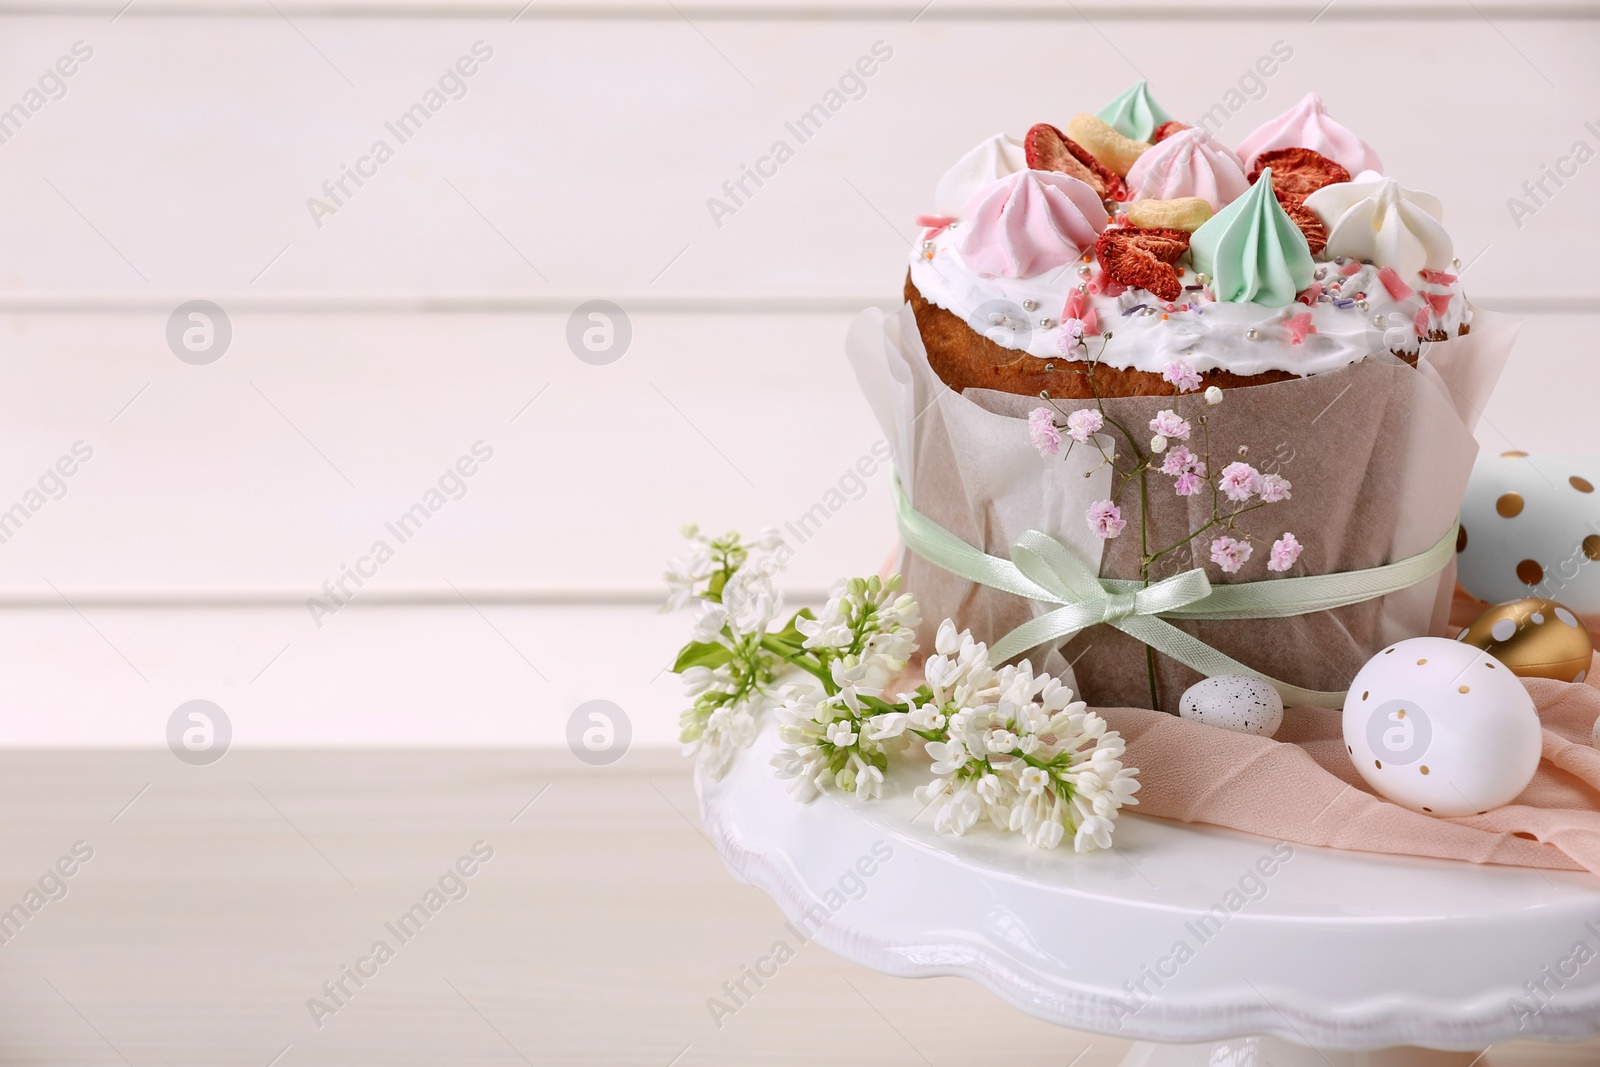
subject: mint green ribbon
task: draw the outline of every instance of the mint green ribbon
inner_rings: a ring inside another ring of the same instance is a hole
[[[1439,572],[1451,559],[1457,534],[1455,526],[1426,551],[1395,563],[1364,570],[1213,586],[1202,569],[1193,569],[1148,585],[1136,580],[1104,579],[1069,548],[1037,529],[1024,532],[1013,547],[1009,560],[990,555],[960,539],[913,508],[897,477],[893,483],[901,539],[907,548],[936,566],[974,582],[1035,601],[1061,606],[1017,627],[990,647],[993,662],[1002,662],[1043,644],[1063,641],[1092,625],[1106,623],[1205,676],[1247,675],[1273,684],[1287,705],[1342,708],[1345,692],[1308,690],[1276,679],[1243,664],[1165,621],[1163,617],[1217,620],[1289,617],[1359,603],[1405,589]]]

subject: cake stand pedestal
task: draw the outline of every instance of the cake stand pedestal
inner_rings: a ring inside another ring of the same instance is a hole
[[[982,825],[961,839],[937,834],[911,793],[923,778],[911,767],[891,772],[882,800],[863,803],[838,793],[796,804],[768,764],[778,740],[771,721],[720,782],[698,781],[703,826],[736,876],[770,893],[789,917],[791,934],[883,973],[906,977],[956,975],[973,979],[1022,1011],[1065,1027],[1137,1040],[1124,1067],[1466,1067],[1492,1044],[1514,1039],[1577,1041],[1600,1035],[1600,880],[1588,875],[1335,851],[1123,814],[1113,850],[1078,856],[1067,847],[1043,852]]]

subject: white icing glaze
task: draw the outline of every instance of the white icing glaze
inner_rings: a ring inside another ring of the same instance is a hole
[[[1173,199],[1192,196],[1204,198],[1216,212],[1249,190],[1250,184],[1241,163],[1231,150],[1212,139],[1204,128],[1196,127],[1173,134],[1142,154],[1127,174],[1127,183],[1139,199]]]
[[[1026,155],[1023,141],[1000,132],[985,140],[962,156],[939,181],[935,189],[934,207],[936,214],[962,219],[965,206],[977,191],[1003,177],[1027,169]]]
[[[1404,278],[1425,270],[1448,270],[1453,256],[1453,243],[1439,220],[1443,210],[1438,200],[1429,194],[1403,189],[1397,181],[1370,173],[1363,173],[1360,180],[1326,186],[1307,197],[1304,205],[1318,215],[1329,231],[1325,255],[1354,257],[1394,268]]]
[[[1327,289],[1336,286],[1342,300],[1364,291],[1368,309],[1341,308],[1325,298],[1309,308],[1299,301],[1284,308],[1209,302],[1200,291],[1185,291],[1182,301],[1192,302],[1191,311],[1170,311],[1167,318],[1122,312],[1140,303],[1165,310],[1160,301],[1143,290],[1129,290],[1117,297],[1087,293],[1101,329],[1114,334],[1101,353],[1099,339],[1089,338],[1089,350],[1110,366],[1160,373],[1171,360],[1183,358],[1199,371],[1223,369],[1245,376],[1278,369],[1300,375],[1327,372],[1389,350],[1415,352],[1420,345],[1413,324],[1427,293],[1450,297],[1444,315],[1431,317],[1431,326],[1453,337],[1472,314],[1458,283],[1436,284],[1401,274],[1415,292],[1403,300],[1392,299],[1378,278],[1378,265],[1362,265],[1347,277],[1337,263],[1318,263],[1319,282]],[[932,238],[931,256],[915,248],[911,258],[911,280],[928,302],[952,312],[1001,345],[1044,358],[1063,358],[1061,313],[1069,291],[1083,280],[1076,260],[1029,278],[983,278],[965,264],[955,246],[961,224]],[[1283,320],[1310,310],[1315,331],[1300,345],[1291,345]],[[1182,283],[1194,286],[1197,277],[1185,270]],[[1258,333],[1254,341],[1246,335],[1252,328]]]

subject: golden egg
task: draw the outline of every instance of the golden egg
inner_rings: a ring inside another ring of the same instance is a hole
[[[1553,601],[1540,598],[1527,598],[1498,605],[1486,611],[1459,635],[1459,640],[1484,650],[1522,677],[1540,677],[1572,682],[1582,681],[1587,674],[1593,652],[1592,640],[1585,626],[1570,609]]]

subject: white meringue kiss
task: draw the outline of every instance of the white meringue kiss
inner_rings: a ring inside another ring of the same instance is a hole
[[[1097,192],[1083,181],[1054,172],[1026,170],[1000,179],[979,191],[965,206],[963,224],[954,242],[963,262],[981,277],[1030,278],[1071,262],[1093,244],[1110,219]]]
[[[1304,205],[1315,213],[1329,230],[1323,257],[1348,256],[1393,268],[1405,279],[1425,270],[1446,270],[1452,265],[1453,243],[1440,221],[1441,203],[1429,194],[1403,189],[1395,179],[1362,174],[1363,180],[1326,186],[1307,196]]]
[[[1173,134],[1143,153],[1127,175],[1127,183],[1139,199],[1167,200],[1193,196],[1205,199],[1216,212],[1247,191],[1250,185],[1241,161],[1228,148],[1213,140],[1205,129],[1196,127]]]
[[[962,156],[939,180],[934,195],[934,209],[937,214],[958,219],[975,193],[999,179],[1027,169],[1026,155],[1023,142],[1003,132],[985,140]]]
[[[1319,94],[1311,92],[1292,108],[1261,126],[1241,141],[1238,154],[1247,170],[1254,167],[1257,157],[1267,151],[1291,147],[1309,148],[1342,165],[1353,175],[1366,170],[1382,170],[1382,164],[1374,151],[1350,130],[1329,117]]]

